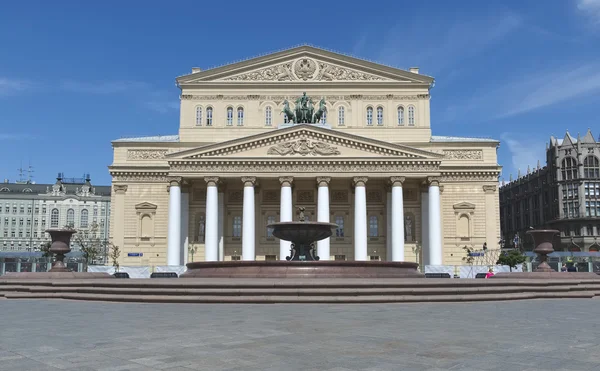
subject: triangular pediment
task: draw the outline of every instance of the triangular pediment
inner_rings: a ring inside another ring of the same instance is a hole
[[[260,160],[277,159],[298,159],[315,158],[348,159],[380,158],[384,157],[417,160],[430,160],[441,161],[443,155],[406,146],[388,143],[342,132],[324,127],[308,124],[297,124],[289,127],[234,140],[169,154],[165,157],[170,160],[183,159],[199,159],[230,158]]]
[[[179,77],[177,81],[180,86],[219,82],[228,83],[250,83],[254,82],[281,83],[287,82],[307,84],[305,83],[330,81],[341,82],[390,82],[412,84],[430,84],[434,81],[431,77],[375,63],[309,46],[298,47],[235,63]]]
[[[157,205],[147,202],[143,202],[135,205],[135,209],[138,211],[144,210],[148,211],[149,210],[155,210],[157,209]]]

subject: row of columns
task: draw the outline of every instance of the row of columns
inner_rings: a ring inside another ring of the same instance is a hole
[[[427,196],[422,195],[422,231],[423,265],[442,265],[441,217],[439,179],[435,178],[428,178]],[[170,181],[169,194],[169,216],[167,261],[168,265],[178,265],[187,263],[187,212],[189,200],[187,194],[182,198],[181,179]],[[207,184],[205,235],[205,261],[223,261],[223,197],[218,191],[219,177],[204,177]],[[404,222],[403,187],[405,177],[390,177],[391,190],[388,194],[387,258],[391,261],[404,261]],[[366,261],[368,257],[367,243],[368,239],[367,230],[368,226],[367,213],[366,190],[367,177],[355,177],[352,182],[355,188],[354,197],[354,256],[356,261]],[[255,260],[255,195],[256,177],[241,177],[244,186],[243,199],[242,235],[242,260]],[[293,176],[279,177],[281,186],[280,221],[292,221],[293,213],[292,188]],[[330,222],[329,202],[329,189],[330,177],[318,177],[317,221],[322,222]],[[318,242],[317,246],[318,254],[322,260],[330,260],[330,238]],[[283,261],[290,251],[290,241],[280,241],[279,257]]]

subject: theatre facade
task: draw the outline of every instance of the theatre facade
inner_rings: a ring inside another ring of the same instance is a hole
[[[181,265],[191,261],[252,260],[282,260],[289,255],[290,243],[274,238],[267,224],[298,219],[298,206],[309,221],[328,221],[338,225],[331,238],[317,243],[320,259],[414,261],[424,265],[461,264],[465,247],[496,246],[500,238],[499,219],[497,140],[433,135],[430,120],[430,93],[434,80],[413,68],[406,71],[308,46],[303,46],[207,70],[193,68],[191,74],[176,78],[181,91],[179,134],[175,135],[119,139],[112,142],[115,156],[112,163],[111,242],[121,248],[120,265]]]

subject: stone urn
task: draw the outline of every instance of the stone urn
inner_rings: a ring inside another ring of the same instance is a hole
[[[525,232],[530,235],[531,235],[534,241],[535,249],[533,250],[539,257],[540,263],[534,272],[555,272],[550,266],[547,261],[548,259],[548,254],[554,252],[553,246],[552,242],[556,234],[561,233],[557,230],[532,230]]]
[[[55,259],[49,272],[70,272],[64,262],[65,255],[71,251],[70,245],[70,241],[72,236],[77,231],[69,229],[49,229],[45,231],[50,234],[52,242],[50,247],[49,252],[55,255]]]

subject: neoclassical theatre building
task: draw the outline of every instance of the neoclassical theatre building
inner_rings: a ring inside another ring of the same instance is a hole
[[[496,246],[500,238],[497,148],[500,142],[490,139],[432,136],[430,117],[430,94],[434,78],[421,74],[417,67],[406,71],[308,46],[302,46],[207,70],[193,68],[192,73],[176,79],[181,91],[179,135],[119,139],[113,141],[114,159],[109,169],[112,176],[111,240],[121,248],[121,265],[181,265],[190,261],[245,260],[283,260],[289,253],[289,242],[275,239],[266,225],[279,221],[298,220],[297,207],[304,207],[306,218],[311,221],[329,221],[338,225],[331,238],[317,243],[320,259],[414,261],[425,265],[462,264],[463,247]]]

